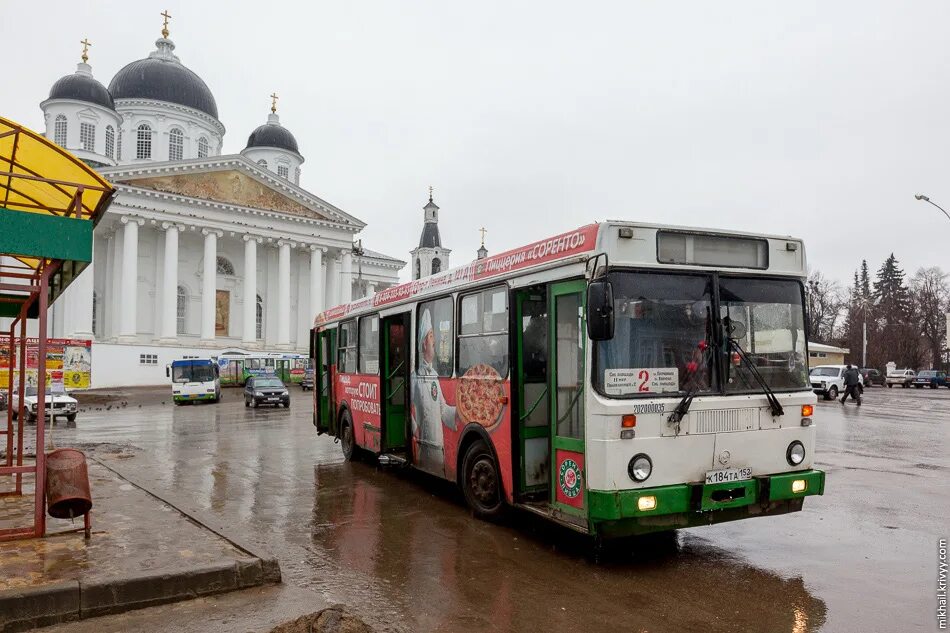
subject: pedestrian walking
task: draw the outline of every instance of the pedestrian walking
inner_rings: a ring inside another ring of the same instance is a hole
[[[859,407],[861,404],[861,397],[859,388],[860,380],[860,374],[858,369],[848,364],[844,373],[844,377],[845,392],[841,400],[841,404],[844,405],[849,395],[854,399]]]

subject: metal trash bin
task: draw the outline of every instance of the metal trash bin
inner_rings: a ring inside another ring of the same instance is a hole
[[[63,448],[48,453],[46,457],[46,495],[48,512],[53,518],[68,519],[86,515],[92,507],[91,495],[86,460],[83,453],[75,449]]]

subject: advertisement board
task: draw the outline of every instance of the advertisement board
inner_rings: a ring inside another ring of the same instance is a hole
[[[61,384],[69,390],[90,388],[91,382],[91,363],[92,341],[84,339],[47,339],[46,362],[46,376],[48,384]],[[37,384],[38,352],[38,338],[27,338],[26,363],[26,385],[33,385]],[[0,387],[7,387],[11,364],[9,356],[10,336],[0,336]],[[14,353],[19,354],[20,338],[14,340]],[[19,358],[17,358],[17,368],[13,372],[15,381],[19,380]]]

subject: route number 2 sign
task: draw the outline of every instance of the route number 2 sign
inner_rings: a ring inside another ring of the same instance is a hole
[[[641,368],[609,369],[605,370],[605,392],[610,395],[627,395],[641,393],[656,393],[675,392],[679,391],[679,381],[678,370],[675,366],[671,368]]]

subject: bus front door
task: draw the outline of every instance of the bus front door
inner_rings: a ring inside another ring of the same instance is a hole
[[[586,495],[584,425],[585,355],[586,350],[585,301],[586,283],[581,280],[550,284],[548,293],[549,337],[549,355],[550,363],[548,373],[549,414],[552,454],[551,485],[551,504],[568,515],[586,516]]]
[[[550,486],[550,449],[551,437],[549,419],[548,374],[548,314],[546,288],[539,286],[515,292],[516,323],[515,329],[517,337],[515,373],[517,388],[518,414],[517,423],[519,476],[517,478],[518,492],[526,499],[541,497],[547,501],[547,492]]]
[[[409,389],[409,339],[410,313],[405,313],[384,318],[382,324],[381,402],[382,406],[382,452],[396,452],[405,450],[409,433],[408,399]]]
[[[334,356],[335,330],[325,330],[318,333],[316,367],[314,368],[315,416],[314,422],[319,434],[326,433],[335,433],[336,426],[333,414],[334,409],[332,401],[332,364]]]

